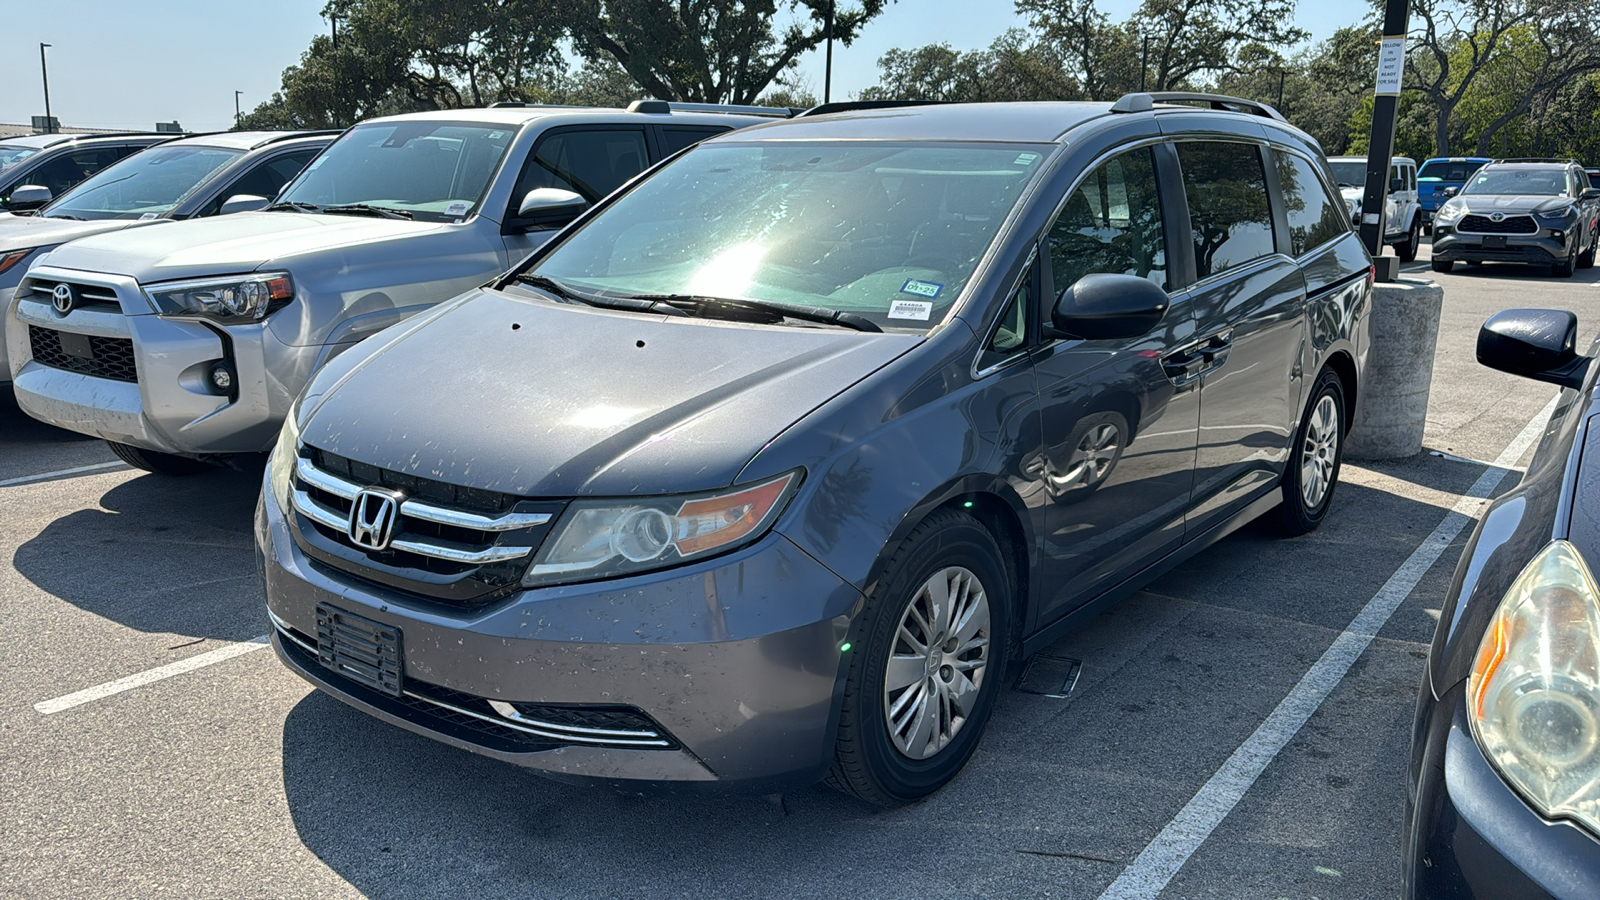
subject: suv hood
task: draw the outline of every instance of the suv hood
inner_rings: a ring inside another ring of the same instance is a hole
[[[1497,211],[1507,213],[1530,213],[1565,209],[1576,204],[1572,198],[1563,196],[1533,195],[1485,195],[1460,196],[1451,199],[1474,213],[1484,213]]]
[[[444,230],[449,225],[355,216],[273,212],[252,212],[184,221],[153,229],[142,228],[78,240],[51,253],[48,264],[58,267],[129,276],[142,283],[250,272],[277,260],[302,254]]]
[[[613,496],[691,492],[729,486],[752,457],[778,434],[817,407],[923,341],[918,335],[860,333],[841,329],[738,325],[706,319],[674,318],[563,306],[491,291],[473,291],[398,340],[371,339],[377,348],[332,388],[302,428],[306,444],[364,463],[435,480],[528,497]]]
[[[18,249],[48,247],[91,236],[119,230],[132,226],[153,224],[161,220],[112,219],[81,221],[62,218],[5,215],[0,217],[0,253]]]

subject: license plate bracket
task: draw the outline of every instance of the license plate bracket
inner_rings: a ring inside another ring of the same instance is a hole
[[[1507,238],[1502,235],[1495,235],[1493,236],[1486,236],[1483,241],[1483,245],[1485,249],[1505,249],[1507,245]]]
[[[65,332],[58,332],[60,346],[63,353],[68,356],[91,361],[95,358],[91,342],[88,335]]]
[[[316,611],[317,645],[319,662],[331,670],[362,685],[394,697],[400,697],[403,692],[403,678],[401,658],[401,634],[398,628],[367,619],[324,604],[317,604]]]

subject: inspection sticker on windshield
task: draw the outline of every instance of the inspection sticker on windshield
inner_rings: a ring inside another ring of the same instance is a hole
[[[445,214],[449,216],[454,216],[463,214],[473,205],[467,201],[453,201],[445,208]]]
[[[158,218],[158,213],[148,212],[140,215],[140,220],[153,220]]]
[[[943,288],[942,284],[912,279],[907,279],[901,287],[900,292],[933,299],[938,297]]]
[[[1019,154],[1012,164],[1016,165],[1030,165],[1038,158],[1039,154],[1023,152]]]
[[[894,319],[910,319],[924,321],[930,319],[933,303],[923,301],[901,300],[893,300],[887,318]]]

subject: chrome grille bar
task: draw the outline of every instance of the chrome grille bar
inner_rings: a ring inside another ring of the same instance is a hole
[[[546,524],[552,516],[545,513],[521,513],[513,512],[491,517],[438,506],[409,498],[400,505],[399,515],[438,524],[488,532],[502,532]],[[297,476],[304,482],[342,499],[352,500],[362,491],[362,486],[318,469],[303,457],[297,457]]]
[[[391,541],[389,547],[393,549],[462,564],[486,564],[522,558],[530,554],[534,548],[530,546],[491,546],[481,550],[475,550],[458,544],[440,541],[423,541],[401,536]],[[323,504],[304,491],[296,489],[292,493],[293,504],[299,512],[318,524],[341,533],[345,532],[349,525],[348,516]]]

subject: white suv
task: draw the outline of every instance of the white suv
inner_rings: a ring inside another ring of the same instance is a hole
[[[1384,243],[1393,246],[1400,260],[1408,262],[1415,260],[1420,243],[1422,224],[1417,182],[1417,163],[1409,157],[1392,157],[1384,229]],[[1359,226],[1366,174],[1366,157],[1344,156],[1328,158],[1342,196],[1354,222]]]

